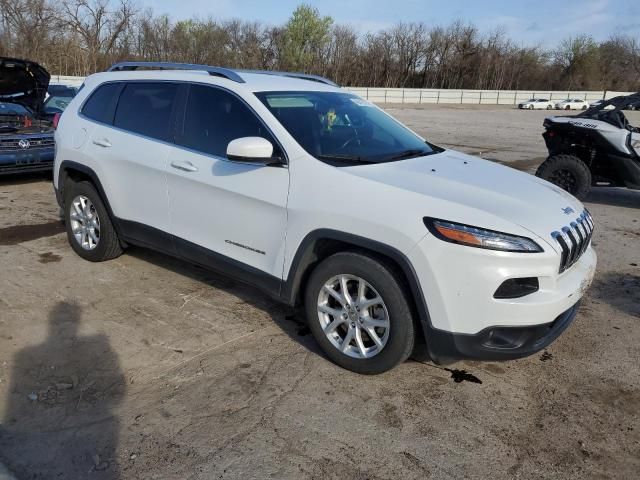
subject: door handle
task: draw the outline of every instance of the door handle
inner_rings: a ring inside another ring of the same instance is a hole
[[[172,163],[171,161],[171,166],[177,169],[182,170],[188,172],[194,172],[198,171],[198,168],[190,162],[188,161],[173,161]]]
[[[93,144],[106,148],[107,148],[112,146],[111,142],[107,139],[105,138],[101,138],[103,139],[95,139],[93,140]]]

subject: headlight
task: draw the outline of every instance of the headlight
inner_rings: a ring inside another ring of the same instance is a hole
[[[472,247],[511,252],[531,253],[542,252],[543,250],[537,243],[528,238],[499,232],[468,225],[450,222],[445,220],[436,219],[425,217],[424,222],[431,233],[438,238],[445,241]]]

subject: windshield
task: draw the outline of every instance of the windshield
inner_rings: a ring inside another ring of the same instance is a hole
[[[44,113],[49,114],[62,113],[71,101],[73,97],[67,96],[51,96],[44,102]]]
[[[260,92],[255,94],[294,138],[307,152],[319,159],[335,165],[351,165],[359,163],[380,163],[427,155],[443,150],[427,143],[408,129],[371,104],[353,94],[338,92],[295,92]]]

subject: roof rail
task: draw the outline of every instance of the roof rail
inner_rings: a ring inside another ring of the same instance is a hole
[[[339,85],[332,81],[324,77],[316,75],[294,72],[288,72],[265,70],[234,70],[239,73],[262,74],[288,77],[313,81],[333,86],[338,87]]]
[[[245,83],[245,80],[239,75],[240,73],[259,74],[282,76],[312,81],[338,87],[336,83],[324,77],[310,74],[301,73],[264,70],[251,70],[233,69],[204,65],[183,63],[163,62],[140,62],[128,61],[114,64],[106,71],[126,71],[135,70],[139,68],[172,69],[170,70],[185,70],[204,71],[209,73],[209,75],[222,77],[240,83]]]
[[[135,70],[139,68],[152,68],[159,69],[182,70],[204,71],[213,76],[218,76],[240,83],[245,83],[244,79],[233,70],[225,68],[203,65],[182,63],[164,62],[137,62],[130,61],[113,64],[107,71],[109,72],[116,71],[126,71]]]

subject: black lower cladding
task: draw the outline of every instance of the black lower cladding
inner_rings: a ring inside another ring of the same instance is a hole
[[[265,272],[246,264],[155,228],[136,222],[116,218],[116,222],[123,238],[128,243],[151,249],[185,260],[189,262],[218,272],[240,281],[254,286],[273,297],[279,299],[282,280]]]
[[[534,354],[551,344],[572,322],[577,312],[580,301],[561,314],[552,322],[540,325],[520,327],[489,327],[476,334],[459,334],[433,329],[427,333],[430,357],[437,363],[445,364],[464,359],[491,361],[507,360],[521,358]]]

